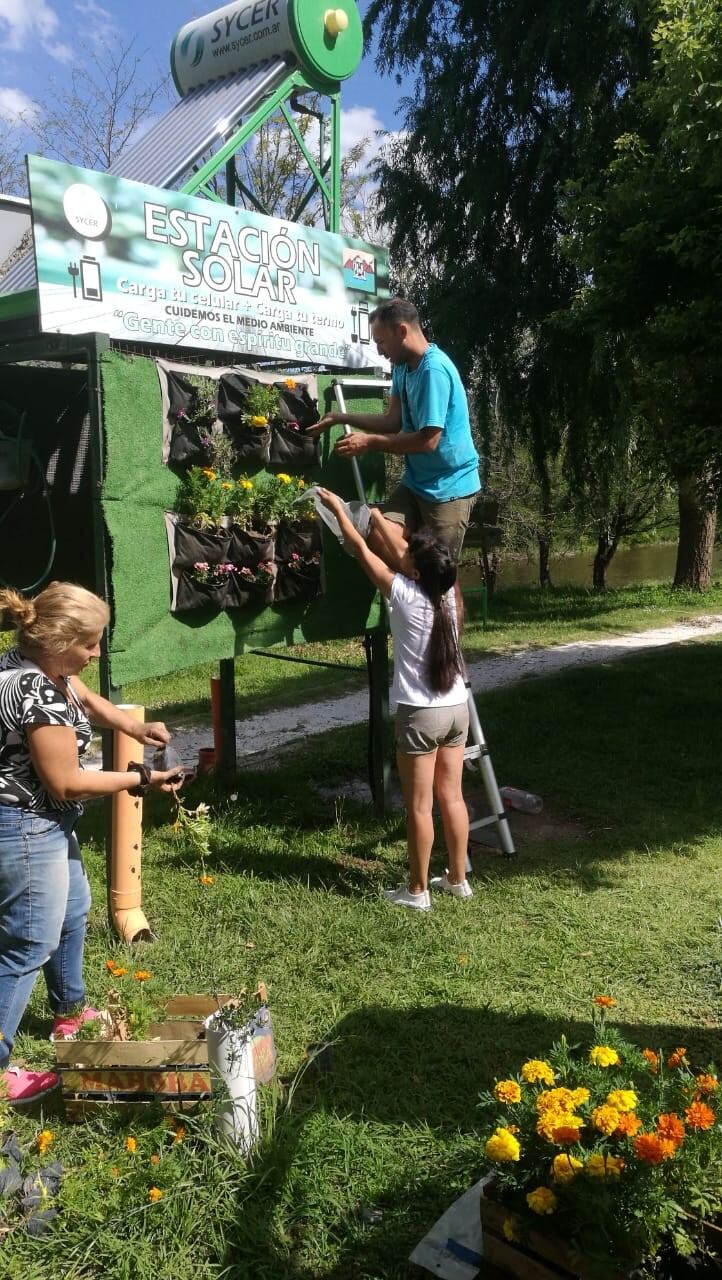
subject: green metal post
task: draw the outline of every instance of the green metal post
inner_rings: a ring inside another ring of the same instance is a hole
[[[376,628],[365,632],[364,642],[367,660],[369,684],[369,780],[375,811],[379,817],[384,817],[390,808],[389,711],[389,673],[388,632],[383,628]]]
[[[341,226],[341,102],[340,93],[331,95],[331,195],[329,225],[329,230],[336,233],[340,232]]]

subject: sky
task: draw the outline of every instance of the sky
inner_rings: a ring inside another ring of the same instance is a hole
[[[126,43],[135,36],[135,53],[143,56],[143,76],[149,79],[166,74],[172,37],[185,22],[220,6],[212,0],[95,0],[0,0],[0,131],[17,130],[19,113],[31,120],[51,81],[66,82],[80,44],[93,48],[103,42]],[[396,112],[399,96],[410,91],[408,84],[399,89],[393,77],[381,78],[368,54],[357,72],[342,87],[342,145],[345,151],[364,136],[373,136],[377,130],[395,131],[402,123]],[[363,16],[371,0],[361,0],[359,7]]]

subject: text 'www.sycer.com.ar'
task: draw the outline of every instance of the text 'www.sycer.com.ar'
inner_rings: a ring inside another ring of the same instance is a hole
[[[218,57],[237,51],[245,47],[254,42],[265,39],[271,35],[276,34],[280,28],[280,24],[276,23],[271,26],[267,26],[246,36],[234,40],[213,49],[213,56]]]

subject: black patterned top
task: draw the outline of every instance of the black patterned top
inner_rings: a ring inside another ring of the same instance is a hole
[[[83,708],[66,680],[67,693],[45,675],[37,665],[23,657],[16,647],[0,657],[0,804],[35,811],[80,811],[81,807],[76,801],[56,801],[43,787],[35,771],[29,749],[27,727],[34,725],[50,725],[69,726],[74,729],[80,758],[86,750],[91,738],[91,728]]]

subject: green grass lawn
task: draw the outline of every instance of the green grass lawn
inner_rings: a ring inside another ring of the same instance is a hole
[[[556,819],[575,819],[582,834],[526,844],[514,862],[476,853],[473,901],[440,900],[427,917],[392,909],[379,892],[404,874],[404,836],[401,818],[377,821],[366,804],[322,799],[313,789],[365,775],[365,730],[360,727],[310,742],[277,773],[239,775],[232,788],[206,783],[192,794],[213,804],[212,887],[200,888],[196,858],[171,829],[169,801],[158,796],[148,804],[144,850],[144,903],[158,941],[129,951],[107,933],[100,812],[85,816],[82,834],[95,895],[86,964],[90,998],[103,1003],[107,958],[152,971],[149,994],[237,989],[263,977],[269,987],[279,1054],[279,1086],[263,1092],[263,1139],[252,1167],[216,1147],[207,1112],[189,1121],[181,1144],[153,1114],[68,1127],[55,1110],[12,1120],[27,1146],[44,1125],[56,1133],[52,1152],[67,1168],[55,1229],[46,1240],[32,1241],[18,1225],[0,1229],[5,1275],[21,1280],[402,1280],[409,1252],[437,1217],[484,1169],[476,1098],[498,1075],[514,1073],[525,1056],[541,1056],[562,1032],[574,1041],[584,1034],[593,994],[612,993],[623,1032],[645,1047],[686,1045],[698,1064],[720,1056],[722,790],[717,775],[722,752],[722,644],[707,640],[512,687],[484,697],[479,709],[499,778],[538,791]],[[639,592],[606,612],[584,613],[580,595],[538,622],[539,635],[570,638],[577,627],[640,625],[646,609]],[[38,984],[17,1050],[32,1062],[51,1061],[47,1009]],[[493,644],[519,626],[511,604],[487,637]],[[306,1061],[308,1045],[330,1044],[320,1061]],[[153,1184],[165,1194],[155,1206],[146,1198]],[[129,1133],[138,1141],[135,1155],[124,1150]],[[468,778],[468,799],[479,794],[475,777]]]

